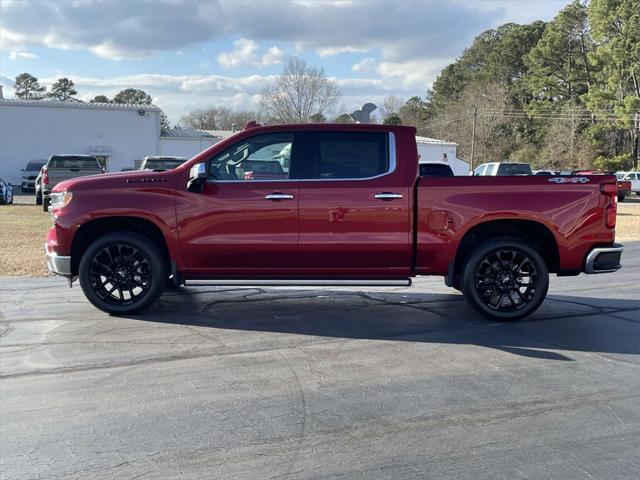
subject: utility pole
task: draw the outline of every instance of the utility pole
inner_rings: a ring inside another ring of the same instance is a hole
[[[471,157],[471,163],[470,167],[472,172],[474,171],[475,149],[475,135],[477,116],[477,107],[475,104],[473,107],[473,113],[472,134]]]
[[[633,150],[633,156],[634,170],[637,170],[638,166],[638,163],[640,155],[640,113],[636,112],[634,116],[634,127]]]

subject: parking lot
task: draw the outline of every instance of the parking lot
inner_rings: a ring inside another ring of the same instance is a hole
[[[419,279],[413,288],[330,290],[197,288],[169,292],[146,314],[130,318],[110,317],[90,306],[77,286],[70,290],[60,278],[0,278],[1,416],[1,475],[3,479],[114,478],[364,478],[496,478],[629,479],[640,475],[640,242],[629,242],[623,258],[624,269],[611,275],[553,278],[548,299],[537,313],[519,323],[495,323],[475,315],[458,293],[443,286],[439,278]]]

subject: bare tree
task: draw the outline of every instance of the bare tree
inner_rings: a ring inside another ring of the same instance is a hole
[[[180,125],[201,130],[231,130],[234,125],[238,128],[242,128],[246,123],[252,120],[259,120],[258,113],[251,111],[234,111],[226,107],[219,107],[213,106],[207,108],[194,110],[180,119]]]
[[[322,68],[308,66],[304,60],[293,57],[285,67],[282,73],[276,80],[269,83],[262,91],[261,106],[266,117],[277,122],[288,123],[309,123],[315,115],[325,115],[330,112],[335,105],[340,95],[339,88],[335,82],[327,78]]]
[[[476,127],[475,160],[476,165],[487,162],[498,161],[507,157],[512,147],[512,141],[505,131],[513,119],[508,118],[503,112],[508,107],[508,95],[505,87],[497,83],[477,84],[468,86],[462,93],[459,100],[451,104],[437,115],[435,119],[428,122],[420,129],[430,136],[437,138],[458,142],[458,155],[462,158],[470,158],[472,136],[471,131],[474,106],[478,111]]]
[[[402,98],[394,95],[389,95],[383,99],[382,103],[379,107],[379,113],[381,117],[383,123],[390,117],[395,116],[400,117],[400,111],[405,102]]]

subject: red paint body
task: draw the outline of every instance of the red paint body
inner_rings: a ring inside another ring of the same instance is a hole
[[[545,226],[553,234],[559,254],[559,271],[582,271],[587,251],[595,245],[608,245],[614,242],[614,229],[605,226],[606,208],[612,208],[616,199],[601,192],[601,183],[615,183],[615,176],[587,175],[588,183],[552,183],[544,176],[494,177],[418,177],[418,159],[414,128],[376,125],[291,125],[255,128],[243,131],[201,153],[175,170],[163,172],[129,172],[80,178],[61,183],[53,190],[73,192],[73,201],[55,213],[55,224],[48,234],[47,248],[61,255],[71,255],[75,232],[88,222],[109,217],[134,217],[152,222],[161,232],[177,271],[186,277],[298,277],[337,278],[348,277],[389,278],[419,275],[445,275],[462,239],[471,228],[495,220],[528,220]],[[262,133],[312,131],[390,131],[395,139],[396,169],[390,173],[373,179],[355,180],[283,180],[208,182],[200,194],[187,191],[190,167],[203,162],[240,140]],[[403,198],[381,201],[373,198],[382,191],[402,194]],[[293,195],[293,199],[270,201],[263,198],[273,192]]]

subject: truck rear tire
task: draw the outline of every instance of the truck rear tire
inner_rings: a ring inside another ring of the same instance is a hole
[[[106,235],[93,242],[82,256],[79,267],[79,278],[81,287],[88,300],[99,309],[114,315],[126,315],[140,312],[155,302],[163,292],[166,286],[166,280],[169,274],[165,257],[159,246],[143,235],[129,232],[119,232]]]
[[[529,315],[539,308],[546,296],[549,283],[549,275],[546,263],[538,251],[522,241],[515,239],[499,239],[485,242],[478,246],[467,259],[462,270],[461,281],[462,290],[466,299],[475,310],[492,319],[504,321],[516,320]]]
[[[50,204],[50,198],[48,197],[42,197],[42,207],[44,212],[48,212],[48,211]]]

